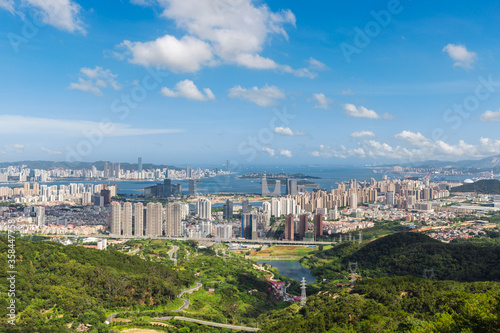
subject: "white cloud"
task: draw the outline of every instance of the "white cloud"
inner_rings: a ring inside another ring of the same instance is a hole
[[[289,158],[293,157],[293,156],[291,151],[286,149],[281,149],[280,151],[280,155],[284,156],[285,157]]]
[[[351,89],[346,89],[348,90],[342,90],[341,93],[343,95],[354,95],[354,92],[351,91]]]
[[[155,41],[145,43],[125,41],[121,44],[129,49],[132,55],[130,62],[147,66],[157,65],[166,67],[177,72],[194,72],[204,66],[219,63],[234,64],[253,69],[275,69],[293,74],[297,76],[312,77],[316,75],[305,69],[293,69],[289,66],[277,64],[274,60],[264,57],[260,54],[273,35],[279,35],[288,40],[284,25],[295,26],[296,19],[294,14],[289,10],[282,10],[274,12],[265,4],[254,4],[252,0],[237,0],[231,1],[215,0],[209,1],[187,0],[163,0],[159,1],[145,0],[132,0],[132,3],[147,6],[159,6],[163,17],[174,21],[177,27],[185,31],[186,35],[179,40],[173,36],[167,35],[159,38]]]
[[[462,67],[466,69],[470,69],[477,58],[477,54],[474,52],[466,50],[468,49],[463,45],[449,44],[444,47],[442,51],[448,53],[449,56],[455,61],[454,66],[457,67]]]
[[[194,72],[200,69],[204,65],[214,64],[214,59],[210,45],[202,40],[189,36],[183,36],[180,40],[173,36],[166,35],[153,41],[147,42],[132,42],[127,40],[120,44],[124,46],[132,53],[131,63],[138,64],[145,66],[158,66],[162,68],[167,68],[174,72]]]
[[[8,11],[12,14],[14,14],[16,13],[14,7],[14,1],[12,0],[0,0],[0,9],[2,9],[2,8]]]
[[[415,161],[436,160],[461,160],[471,158],[482,158],[493,155],[500,154],[500,140],[494,140],[487,138],[480,138],[479,144],[470,144],[462,140],[455,144],[448,143],[441,140],[434,142],[429,141],[424,144],[420,144],[415,148],[410,148],[398,145],[393,147],[387,143],[373,140],[364,140],[357,148],[349,148],[342,146],[335,148],[320,144],[319,149],[310,153],[311,156],[329,158],[333,157],[340,158],[356,157],[359,158],[378,158],[398,160],[402,160],[408,162]],[[419,136],[417,132],[412,135],[407,135],[404,137],[411,141]]]
[[[312,99],[316,104],[313,106],[316,108],[329,109],[329,104],[333,102],[334,101],[328,98],[322,93],[315,93],[314,95],[313,93]]]
[[[249,89],[243,88],[239,85],[229,89],[228,98],[237,98],[245,100],[250,101],[262,107],[275,105],[277,99],[284,99],[285,95],[280,89],[275,86],[270,86],[266,85],[261,88],[255,86]]]
[[[275,129],[274,127],[274,132],[278,134],[289,136],[302,136],[307,134],[304,132],[294,132],[288,127],[276,127]]]
[[[483,113],[480,117],[479,119],[484,122],[500,122],[500,108],[498,111],[494,111],[488,110]]]
[[[92,135],[96,133],[105,137],[111,137],[134,136],[156,134],[166,134],[183,132],[183,129],[145,129],[132,127],[128,124],[120,123],[105,123],[92,121],[80,120],[55,119],[13,115],[0,115],[0,133],[7,135],[42,136],[73,137],[80,137],[85,134]]]
[[[269,147],[263,147],[262,150],[267,153],[268,153],[269,156],[274,157],[275,155],[275,150]]]
[[[62,155],[62,152],[58,151],[51,150],[43,147],[40,147],[41,150],[51,155]]]
[[[315,70],[322,71],[328,69],[328,67],[323,63],[311,57],[308,61],[310,69]]]
[[[20,1],[15,7],[15,2],[11,0],[0,0],[0,9],[4,9],[7,10],[13,14],[17,14],[23,18],[30,10],[32,13],[39,21],[52,26],[60,30],[71,32],[79,32],[85,35],[86,33],[84,26],[80,18],[81,6],[75,2],[70,0],[26,0]]]
[[[116,80],[117,74],[113,74],[109,69],[104,70],[102,67],[97,66],[93,69],[85,67],[80,69],[80,76],[77,83],[70,83],[69,89],[75,89],[93,93],[98,96],[102,96],[102,88],[107,88],[108,86],[116,90],[122,89]]]
[[[351,137],[358,138],[373,138],[376,136],[374,132],[370,131],[358,131],[350,134]]]
[[[374,111],[366,108],[362,106],[356,107],[356,106],[352,104],[347,103],[343,105],[343,107],[345,112],[348,116],[361,118],[378,119],[382,118],[383,119],[391,119],[394,117],[393,116],[385,112],[382,116],[378,114]]]
[[[14,143],[16,144],[12,144],[12,147],[16,149],[23,150],[25,149],[25,145],[21,144]]]
[[[212,100],[216,98],[209,88],[203,88],[204,93],[201,92],[191,80],[184,80],[177,83],[174,90],[164,87],[161,89],[161,93],[165,96],[170,97],[181,97],[201,101]]]
[[[401,140],[415,146],[427,146],[430,144],[430,140],[420,133],[420,132],[416,133],[409,131],[402,131],[402,132],[395,135],[395,139]]]

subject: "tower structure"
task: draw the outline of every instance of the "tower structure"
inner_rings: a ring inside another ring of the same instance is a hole
[[[303,277],[301,283],[301,297],[300,306],[305,306],[306,304],[306,284],[305,277]]]

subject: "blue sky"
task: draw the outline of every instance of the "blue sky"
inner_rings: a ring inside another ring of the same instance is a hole
[[[5,161],[32,160],[134,161],[141,155],[144,162],[179,164],[221,163],[227,159],[243,164],[377,164],[435,159],[444,160],[475,159],[500,154],[500,72],[497,60],[500,55],[499,30],[500,4],[495,1],[439,1],[326,1],[320,2],[286,1],[216,0],[207,1],[179,0],[86,1],[76,0],[0,0],[0,134],[0,159]]]

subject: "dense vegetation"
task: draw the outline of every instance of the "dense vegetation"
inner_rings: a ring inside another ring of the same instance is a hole
[[[450,192],[474,192],[486,194],[500,194],[500,181],[495,179],[486,179],[484,180],[480,180],[476,182],[470,184],[466,184],[457,187],[453,187]]]
[[[372,279],[359,282],[353,290],[336,286],[309,298],[305,308],[299,308],[296,304],[267,316],[261,318],[264,324],[263,332],[305,332],[309,333],[322,332],[432,332],[438,333],[465,332],[498,332],[500,325],[500,283],[490,282],[461,283],[452,281],[438,281],[406,276],[400,277]]]
[[[425,270],[433,270],[436,279],[445,280],[468,281],[500,281],[500,247],[496,246],[494,242],[459,242],[447,244],[433,239],[423,234],[407,232],[391,235],[378,239],[365,245],[349,243],[343,243],[333,248],[302,259],[303,264],[311,268],[313,274],[321,279],[337,282],[346,278],[348,262],[357,262],[362,276],[367,277],[401,276],[406,275],[422,276]]]
[[[145,261],[135,256],[126,255],[117,251],[102,251],[76,246],[64,246],[50,242],[26,242],[18,238],[15,243],[17,256],[16,269],[18,273],[16,281],[16,307],[17,313],[16,326],[7,325],[7,297],[0,298],[0,314],[1,318],[0,331],[9,329],[9,332],[63,332],[82,323],[89,324],[94,328],[99,327],[99,332],[106,332],[105,324],[100,324],[106,319],[106,309],[143,308],[153,305],[157,306],[171,302],[182,287],[193,283],[194,277],[184,271],[176,271],[163,264]],[[0,237],[0,261],[3,267],[7,267],[7,237]],[[1,283],[1,293],[6,296],[7,284]],[[0,274],[0,278],[5,281],[7,272],[3,270]]]

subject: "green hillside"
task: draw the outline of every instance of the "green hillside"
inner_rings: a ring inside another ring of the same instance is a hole
[[[338,287],[331,288],[308,298],[306,306],[302,308],[295,304],[285,309],[276,311],[271,315],[262,317],[263,333],[280,332],[310,333],[337,332],[417,332],[426,333],[479,332],[483,333],[498,332],[500,325],[500,282],[483,282],[463,283],[451,281],[438,281],[406,276],[365,280],[357,283],[354,289]]]
[[[343,243],[325,251],[316,253],[312,256],[304,258],[301,262],[312,270],[312,272],[319,280],[338,281],[346,280],[349,262],[357,262],[363,277],[370,277],[402,276],[407,275],[422,276],[425,270],[433,270],[436,279],[445,280],[468,281],[500,281],[500,247],[489,244],[469,242],[451,243],[447,244],[433,239],[425,235],[417,233],[406,232],[395,234],[380,238],[372,242],[363,244]]]
[[[7,297],[0,298],[0,331],[19,332],[64,332],[69,330],[67,326],[76,327],[81,323],[90,325],[94,328],[100,327],[99,332],[105,332],[107,328],[104,323],[106,309],[138,308],[153,305],[161,305],[172,301],[182,287],[191,285],[195,279],[192,275],[174,271],[166,265],[147,261],[115,251],[102,251],[75,246],[65,246],[50,242],[26,242],[18,238],[15,243],[17,256],[16,269],[18,273],[16,281],[16,307],[17,313],[16,326],[7,325]],[[7,267],[7,238],[0,236],[1,267]],[[2,283],[0,288],[3,296],[7,291],[7,283]],[[0,278],[6,282],[6,270],[1,270]]]

